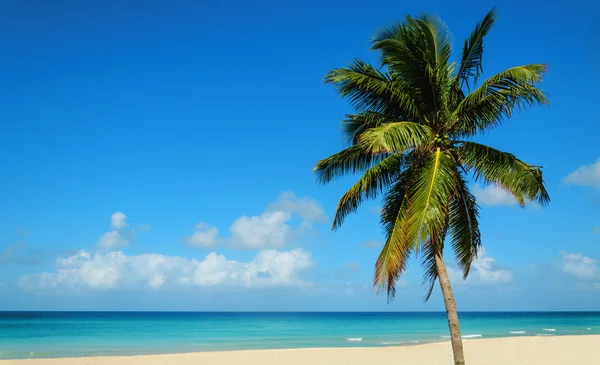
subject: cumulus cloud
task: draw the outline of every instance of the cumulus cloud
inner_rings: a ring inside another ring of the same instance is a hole
[[[124,247],[129,245],[128,239],[123,236],[117,231],[113,230],[114,231],[105,232],[99,239],[96,245],[97,248],[108,250]]]
[[[561,268],[563,272],[571,275],[579,280],[588,281],[600,281],[600,272],[597,265],[596,260],[590,258],[581,254],[575,253],[561,253],[562,258],[561,263]]]
[[[116,212],[111,215],[111,227],[116,230],[120,230],[125,228],[129,226],[129,225],[126,221],[127,218],[125,214],[121,212]]]
[[[203,222],[199,222],[195,227],[195,232],[190,236],[184,237],[184,242],[189,245],[200,248],[211,248],[217,245],[218,228],[212,227]]]
[[[507,206],[516,205],[517,203],[514,197],[503,189],[497,186],[493,185],[489,185],[482,188],[480,185],[477,184],[472,187],[471,191],[476,198],[478,204],[485,205],[503,205]]]
[[[283,248],[289,242],[299,237],[304,233],[306,228],[310,229],[313,223],[326,223],[328,219],[321,205],[313,199],[308,197],[298,198],[293,192],[283,192],[275,202],[270,203],[265,211],[259,215],[251,216],[244,215],[234,221],[229,227],[230,237],[220,237],[218,228],[202,223],[196,226],[192,235],[184,237],[184,242],[189,245],[201,248],[211,248],[221,245],[234,249],[241,249],[260,250],[278,248]],[[298,226],[291,225],[294,217],[300,218],[301,222]]]
[[[286,223],[292,219],[291,213],[280,211],[270,211],[264,213],[259,216],[253,216],[251,217],[243,216],[233,222],[230,228],[231,235],[230,246],[236,248],[254,249],[277,248],[283,247],[289,239],[293,229]]]
[[[127,256],[121,252],[95,253],[81,251],[73,256],[57,259],[55,271],[23,276],[18,283],[21,288],[32,291],[65,289],[66,290],[89,290],[104,291],[116,289],[126,289],[147,288],[156,289],[170,287],[246,287],[303,286],[310,285],[298,277],[300,273],[313,265],[310,253],[301,249],[295,249],[290,251],[265,250],[260,252],[249,262],[227,260],[225,256],[212,252],[201,261],[181,257],[156,254],[144,254],[136,256]]]
[[[301,219],[308,223],[328,223],[328,218],[322,206],[315,200],[309,197],[298,198],[291,190],[280,194],[278,200],[269,204],[266,211],[273,212],[284,212],[292,214],[296,214],[301,217]]]
[[[564,182],[568,184],[595,188],[600,190],[600,157],[596,162],[588,165],[584,165],[579,167],[574,171],[565,177]]]
[[[483,252],[479,256],[477,260],[472,263],[472,266],[475,270],[475,274],[478,278],[481,283],[488,284],[500,284],[507,283],[511,282],[513,277],[512,272],[505,269],[498,268],[496,263],[496,259],[490,257],[486,257]]]
[[[450,266],[447,267],[448,275],[453,283],[475,284],[482,285],[487,285],[506,284],[511,282],[513,278],[512,272],[498,266],[495,259],[486,255],[483,249],[479,254],[477,259],[472,263],[470,272],[467,279],[463,280],[461,271]]]
[[[133,231],[127,229],[130,225],[127,221],[127,216],[121,212],[116,212],[111,215],[111,224],[112,230],[104,233],[99,238],[96,244],[96,248],[102,250],[112,250],[124,247],[129,245],[133,237]]]

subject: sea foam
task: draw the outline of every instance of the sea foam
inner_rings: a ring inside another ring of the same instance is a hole
[[[511,331],[508,333],[515,334],[523,334],[527,332],[525,331]]]
[[[483,336],[482,334],[473,334],[469,335],[465,335],[461,336],[463,339],[478,338],[479,338]]]
[[[409,344],[416,344],[421,342],[416,340],[415,340],[412,340],[408,341],[384,341],[379,343],[382,345],[399,345],[411,343]]]
[[[469,335],[462,335],[461,338],[466,339],[479,338],[483,336],[482,334],[471,334]],[[451,337],[449,336],[439,336],[443,339],[446,340],[451,339]]]
[[[364,339],[360,338],[346,338],[347,341],[354,342],[362,341]]]
[[[557,330],[553,328],[545,328],[542,330],[550,332],[554,332]]]

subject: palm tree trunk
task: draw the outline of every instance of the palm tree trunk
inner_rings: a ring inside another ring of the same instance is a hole
[[[465,365],[464,355],[461,335],[460,330],[459,320],[456,308],[456,304],[453,295],[445,264],[441,255],[437,254],[435,258],[437,268],[439,277],[439,281],[443,296],[447,314],[448,322],[451,338],[451,343],[454,359],[454,365]]]

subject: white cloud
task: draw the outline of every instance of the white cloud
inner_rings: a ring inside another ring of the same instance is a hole
[[[251,217],[243,216],[234,221],[230,227],[231,236],[230,243],[230,247],[249,249],[279,248],[284,246],[290,237],[293,229],[287,223],[292,217],[291,213],[280,211],[273,211],[271,212],[266,212],[258,216]]]
[[[578,167],[575,171],[571,172],[564,180],[565,183],[575,185],[600,189],[600,157],[595,163]]]
[[[448,274],[452,282],[458,284],[462,283],[467,284],[485,285],[506,284],[511,282],[513,278],[513,275],[511,271],[498,267],[494,258],[485,255],[485,251],[481,250],[476,260],[471,265],[470,273],[466,280],[462,280],[462,272],[459,270],[450,266],[447,267]]]
[[[505,269],[497,268],[495,263],[496,259],[489,257],[485,257],[484,252],[481,252],[476,260],[472,264],[472,266],[475,270],[475,275],[478,276],[480,282],[486,284],[500,284],[507,283],[511,282],[513,277],[512,272]]]
[[[112,230],[102,234],[96,244],[96,248],[103,250],[112,250],[128,246],[133,238],[133,231],[126,228],[131,225],[126,221],[127,217],[123,212],[116,212],[111,215],[111,224]]]
[[[305,222],[312,223],[328,223],[328,218],[322,206],[315,200],[309,197],[298,198],[293,192],[288,191],[280,194],[278,200],[268,205],[267,210],[271,212],[278,211],[299,215]]]
[[[184,237],[184,242],[189,245],[200,248],[211,248],[216,246],[218,241],[218,230],[216,227],[212,227],[200,221],[195,227],[196,231],[190,236]]]
[[[302,236],[306,230],[311,228],[312,223],[326,223],[328,219],[321,205],[310,197],[298,198],[293,192],[283,192],[275,202],[270,203],[265,211],[259,215],[253,216],[242,216],[234,221],[229,227],[230,237],[220,237],[218,228],[210,226],[204,223],[195,227],[195,232],[190,236],[184,237],[184,242],[195,247],[210,248],[222,244],[234,249],[241,249],[260,250],[285,247],[289,242]],[[295,216],[301,219],[300,225],[294,227],[291,222]]]
[[[130,225],[126,222],[127,216],[121,212],[116,212],[111,215],[111,227],[116,230],[120,230],[125,228],[129,226]]]
[[[128,239],[123,236],[117,231],[113,230],[114,231],[105,232],[99,239],[95,247],[106,250],[110,250],[128,246],[129,243]]]
[[[562,271],[571,275],[580,280],[587,281],[593,281],[600,280],[600,272],[595,260],[580,254],[561,253],[562,258],[561,265]]]
[[[253,260],[247,263],[230,260],[214,252],[207,255],[202,261],[180,257],[155,254],[144,254],[136,256],[127,256],[121,252],[93,253],[82,251],[72,256],[57,260],[57,268],[55,272],[29,275],[22,277],[17,284],[24,289],[33,291],[44,290],[72,290],[76,289],[105,291],[115,289],[125,289],[146,288],[157,289],[165,287],[215,287],[219,286],[242,287],[304,286],[309,284],[297,276],[313,264],[310,253],[301,249],[295,249],[287,252],[272,250],[260,251]]]
[[[477,184],[473,186],[471,191],[476,198],[477,203],[484,205],[506,205],[508,206],[517,204],[517,202],[513,196],[509,193],[503,189],[497,186],[493,185],[489,185],[482,188],[480,185]]]

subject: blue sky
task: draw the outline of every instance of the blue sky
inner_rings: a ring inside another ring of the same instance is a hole
[[[369,202],[336,233],[329,229],[336,202],[352,179],[319,187],[311,171],[316,161],[341,149],[338,121],[352,109],[322,79],[327,70],[345,65],[356,56],[375,63],[377,56],[368,52],[368,40],[377,30],[409,14],[436,13],[451,27],[457,49],[477,21],[495,4],[487,1],[409,3],[382,1],[371,3],[352,1],[253,2],[131,1],[3,2],[0,17],[1,70],[0,105],[0,309],[145,310],[443,310],[439,292],[424,304],[420,265],[413,260],[392,305],[370,288],[373,267],[381,240],[376,201]],[[598,58],[598,6],[592,0],[564,3],[509,1],[498,4],[500,20],[487,41],[484,59],[485,76],[518,64],[547,63],[550,68],[543,84],[552,104],[515,115],[507,124],[481,140],[543,167],[552,202],[549,207],[520,209],[500,191],[474,187],[482,206],[481,222],[485,251],[467,282],[453,281],[460,310],[596,310],[600,302],[600,177],[596,91],[600,81]]]

